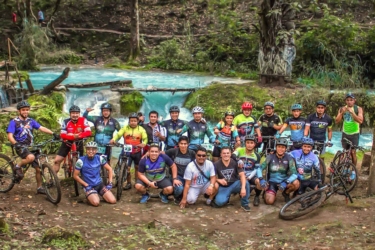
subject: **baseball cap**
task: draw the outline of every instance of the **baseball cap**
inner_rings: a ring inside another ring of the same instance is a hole
[[[349,97],[355,99],[355,97],[353,93],[349,92],[348,94],[347,92],[345,99]]]

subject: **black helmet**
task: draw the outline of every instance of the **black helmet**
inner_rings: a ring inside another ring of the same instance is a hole
[[[233,111],[226,111],[225,113],[225,117],[228,116],[233,116],[234,118],[235,114]]]
[[[325,107],[327,106],[327,104],[324,100],[320,100],[316,102],[316,106],[321,105]]]
[[[26,101],[24,100],[20,102],[17,104],[17,110],[20,110],[21,108],[30,107],[30,104]]]
[[[272,108],[274,108],[274,103],[269,101],[267,101],[266,103],[265,101],[264,107],[269,106]]]
[[[287,147],[288,145],[288,141],[286,139],[282,138],[278,139],[276,141],[276,146],[281,145],[283,145]]]
[[[180,112],[180,110],[178,106],[171,106],[169,110],[169,112]]]
[[[130,112],[128,119],[129,117],[129,121],[131,118],[136,118],[138,121],[139,117],[138,114],[134,112],[132,112],[131,114]]]
[[[112,111],[112,107],[111,104],[107,103],[103,103],[101,106],[101,110],[104,109],[110,109],[108,110]]]
[[[245,140],[246,141],[250,141],[248,140],[256,142],[256,137],[253,135],[246,135]]]
[[[72,105],[69,110],[69,113],[74,112],[80,112],[80,108],[76,105]]]

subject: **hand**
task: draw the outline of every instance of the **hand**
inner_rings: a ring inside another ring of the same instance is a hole
[[[342,107],[340,110],[341,115],[342,114],[346,112],[347,110],[347,108],[346,107]]]
[[[155,136],[160,137],[161,135],[162,134],[158,131],[156,131],[155,134]]]
[[[261,136],[259,137],[257,137],[257,141],[258,143],[262,143],[263,140]]]
[[[244,162],[241,160],[238,161],[238,166],[239,168],[243,168],[244,166]]]
[[[156,189],[158,188],[156,184],[156,182],[150,182],[149,188],[150,187]]]
[[[298,167],[297,172],[302,175],[304,173],[304,169],[303,168],[299,168]]]
[[[282,192],[283,191],[287,188],[287,183],[286,182],[282,182],[279,186],[279,188]]]
[[[332,147],[333,145],[333,144],[330,140],[326,143],[327,147]]]
[[[146,145],[142,143],[140,145],[139,143],[136,147],[144,148]]]
[[[277,140],[279,138],[280,138],[281,135],[278,131],[275,136]]]
[[[60,134],[54,133],[53,132],[53,136],[54,140],[60,140],[61,139]]]
[[[91,108],[87,108],[86,111],[89,112],[93,111],[95,109]]]
[[[93,188],[89,185],[85,187],[84,186],[85,192],[88,192],[92,190]]]
[[[273,123],[272,121],[268,123],[268,127],[272,127],[273,129],[274,125],[274,121]]]
[[[182,184],[182,182],[180,180],[176,179],[173,180],[173,185],[176,186],[181,186]]]
[[[211,185],[207,188],[206,193],[206,194],[210,196],[210,194],[211,196],[213,192],[213,188]]]
[[[219,183],[223,186],[227,186],[228,184],[226,180],[224,179],[219,179],[217,180],[218,182]]]
[[[205,118],[201,118],[201,121],[204,125],[206,122]]]
[[[175,131],[177,132],[175,133],[180,134],[182,131],[182,129],[179,129]]]
[[[107,190],[111,190],[113,186],[111,181],[109,184],[108,182],[108,185],[106,187]]]
[[[215,144],[219,145],[220,143],[220,142],[217,138],[215,141]]]
[[[180,205],[180,208],[185,208],[186,207],[186,203],[187,203],[186,199],[182,199],[179,205]]]
[[[115,140],[111,139],[109,142],[109,144],[114,145],[116,143]]]
[[[267,187],[267,182],[263,179],[261,179],[260,182],[260,186],[264,189],[268,188]]]
[[[25,146],[21,144],[22,143],[16,142],[14,145],[14,146],[16,149],[20,149],[21,148]]]
[[[217,135],[221,132],[216,128],[214,130],[214,134]]]
[[[240,197],[245,197],[246,195],[246,189],[245,188],[241,188],[240,195]]]

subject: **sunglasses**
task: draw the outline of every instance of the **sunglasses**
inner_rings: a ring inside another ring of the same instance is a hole
[[[206,154],[196,154],[197,157],[206,157]]]

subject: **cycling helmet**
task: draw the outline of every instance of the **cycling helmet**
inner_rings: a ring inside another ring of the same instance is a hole
[[[302,105],[298,103],[295,103],[297,104],[294,104],[291,106],[291,110],[302,110]]]
[[[101,106],[101,110],[106,109],[110,109],[108,110],[112,111],[112,105],[108,103],[103,103]]]
[[[265,101],[264,107],[269,106],[273,108],[274,108],[274,103],[272,102],[267,101],[266,103]]]
[[[204,109],[202,107],[198,106],[197,106],[193,108],[192,111],[193,115],[195,113],[204,113]]]
[[[69,112],[69,113],[74,112],[80,112],[80,108],[76,105],[74,105],[70,107]]]
[[[171,106],[169,110],[169,112],[180,112],[180,110],[178,106]]]
[[[242,110],[247,109],[248,109],[252,110],[253,108],[252,104],[249,102],[244,102],[242,105]]]
[[[128,117],[130,121],[130,118],[136,118],[138,121],[139,117],[138,114],[134,112],[133,112],[131,113],[130,113],[129,117]]]
[[[301,141],[303,146],[305,144],[309,145],[314,146],[314,140],[310,138],[303,138]]]
[[[98,146],[96,142],[92,141],[91,141],[87,143],[85,147],[88,148],[86,147],[93,148],[97,148]]]
[[[345,99],[350,97],[351,98],[355,99],[355,97],[353,93],[350,92],[346,94]]]
[[[17,110],[20,110],[21,108],[30,107],[30,104],[26,101],[25,100],[20,102],[17,104]]]
[[[316,102],[316,106],[321,105],[325,107],[327,106],[327,104],[324,100],[320,100]]]
[[[288,145],[288,141],[286,139],[282,138],[278,139],[276,141],[276,146],[281,145],[283,145],[287,147]]]
[[[231,111],[227,111],[226,113],[225,111],[225,117],[228,116],[233,116],[234,118],[235,114],[235,113]]]
[[[248,140],[256,142],[257,139],[256,138],[254,135],[246,135],[245,140],[246,141],[250,141]]]

